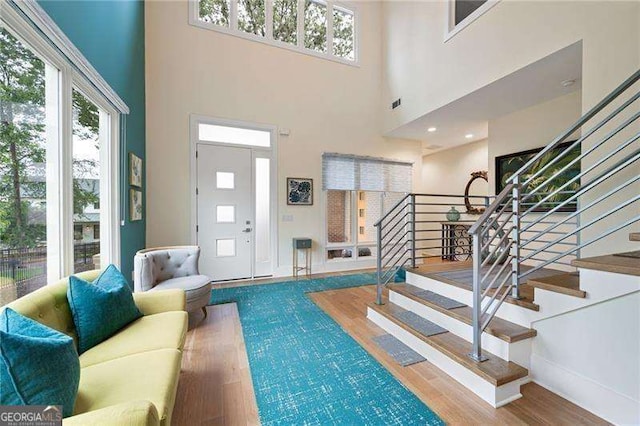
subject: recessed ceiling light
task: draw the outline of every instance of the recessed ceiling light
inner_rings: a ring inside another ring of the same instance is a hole
[[[564,87],[568,87],[573,85],[577,81],[574,79],[569,79],[562,81],[561,84]]]
[[[429,132],[434,132],[438,129],[435,127],[430,127],[426,130]]]
[[[474,135],[470,133],[468,134],[467,135],[466,133],[465,138],[469,139],[473,138]]]

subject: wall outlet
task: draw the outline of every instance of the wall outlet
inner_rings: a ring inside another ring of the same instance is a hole
[[[394,109],[400,106],[401,104],[401,98],[396,99],[398,100],[393,101],[392,105],[392,109]]]

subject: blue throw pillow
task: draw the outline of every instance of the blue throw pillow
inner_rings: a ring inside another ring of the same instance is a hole
[[[70,276],[67,295],[78,337],[78,352],[81,354],[110,337],[126,325],[142,316],[134,302],[131,290],[125,278],[114,265],[109,265],[93,283],[88,282],[75,276]]]
[[[80,366],[78,356],[73,339],[66,335],[17,313],[10,308],[5,308],[0,317],[0,405],[62,405],[64,417],[72,416],[80,378]]]

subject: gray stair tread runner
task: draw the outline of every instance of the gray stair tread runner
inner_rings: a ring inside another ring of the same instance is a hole
[[[449,332],[447,330],[430,321],[410,311],[405,311],[401,312],[392,314],[396,318],[420,333],[425,336],[430,336],[434,335]]]
[[[466,268],[464,269],[438,272],[431,274],[435,277],[439,276],[443,278],[451,280],[472,288],[473,278],[473,272],[471,268]],[[521,279],[520,282],[522,284],[531,279],[542,278],[547,276],[556,275],[561,271],[552,269],[542,268]],[[482,287],[484,290],[491,283],[500,270],[502,265],[496,265],[492,272],[484,280]],[[507,271],[503,271],[500,278],[493,283],[492,287],[494,288],[498,286],[508,274],[509,266],[506,266]],[[481,273],[483,277],[491,269],[491,264],[481,268]],[[521,271],[523,272],[532,268],[526,265],[521,265]]]
[[[448,310],[452,309],[466,306],[465,304],[441,295],[437,293],[427,290],[421,289],[417,287],[407,285],[407,289],[408,289],[410,293],[419,298],[434,304]]]
[[[399,364],[403,366],[411,365],[420,362],[425,361],[426,359],[396,338],[388,333],[380,336],[373,337],[374,342],[382,349],[386,352]]]

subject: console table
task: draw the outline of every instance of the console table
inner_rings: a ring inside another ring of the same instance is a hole
[[[441,222],[442,227],[441,234],[442,241],[441,256],[443,260],[458,261],[471,259],[472,255],[472,237],[467,233],[472,224],[448,221],[446,222]]]
[[[307,276],[311,274],[311,268],[312,262],[311,258],[312,246],[312,240],[309,238],[293,238],[293,277],[298,277],[300,271],[304,271]],[[299,266],[299,253],[301,250],[304,254],[305,260],[304,266]]]

